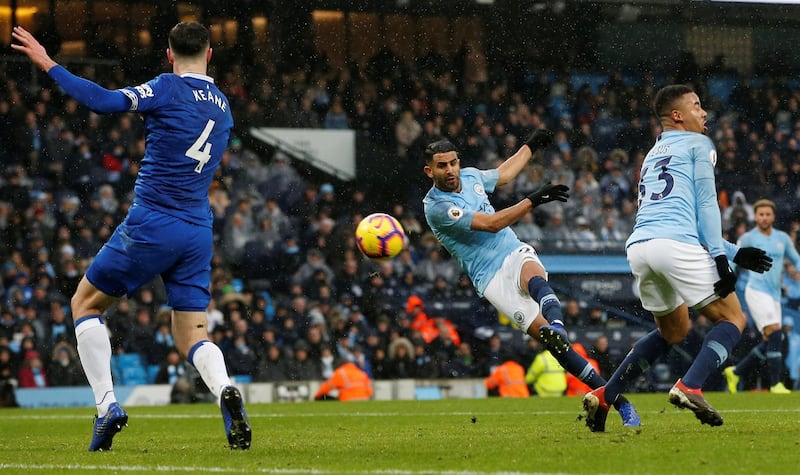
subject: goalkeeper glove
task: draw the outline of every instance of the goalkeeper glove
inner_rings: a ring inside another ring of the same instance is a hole
[[[735,290],[736,276],[730,267],[726,255],[721,255],[714,258],[720,279],[714,285],[715,292],[722,298],[724,298]]]
[[[739,250],[733,259],[734,263],[743,268],[759,273],[763,273],[769,270],[772,266],[772,258],[767,255],[764,250],[754,247],[744,247]]]
[[[525,197],[532,202],[534,207],[546,203],[557,200],[562,202],[566,202],[569,196],[567,192],[569,191],[569,187],[563,184],[553,185],[549,182]]]
[[[529,135],[524,144],[528,146],[533,154],[538,150],[546,147],[552,144],[553,142],[554,133],[547,129],[538,129]]]

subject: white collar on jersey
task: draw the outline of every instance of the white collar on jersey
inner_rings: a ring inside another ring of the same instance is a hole
[[[198,79],[205,80],[213,84],[215,79],[211,77],[206,75],[195,73],[185,73],[180,75],[180,77],[190,77]]]

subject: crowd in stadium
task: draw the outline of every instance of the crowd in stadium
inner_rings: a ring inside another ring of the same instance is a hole
[[[732,241],[753,225],[752,202],[765,197],[777,203],[777,226],[798,239],[800,179],[800,85],[778,75],[740,79],[720,93],[714,72],[688,62],[673,76],[600,72],[581,82],[585,75],[530,71],[522,76],[475,70],[468,57],[431,54],[407,65],[385,49],[365,64],[333,69],[322,57],[297,70],[268,62],[244,65],[241,58],[221,53],[213,74],[233,105],[236,129],[210,192],[216,244],[208,324],[214,340],[223,350],[230,373],[258,381],[298,381],[327,379],[339,361],[352,360],[375,378],[482,377],[513,354],[527,367],[541,348],[499,323],[493,310],[476,296],[468,279],[439,246],[421,215],[421,199],[431,182],[422,173],[422,150],[430,141],[445,136],[458,146],[463,166],[489,167],[516,151],[529,131],[545,126],[556,132],[556,147],[537,159],[515,182],[496,191],[492,198],[496,210],[514,203],[548,180],[571,187],[570,202],[547,205],[512,227],[541,252],[621,252],[635,217],[638,165],[659,131],[648,105],[655,88],[667,82],[692,82],[709,112],[710,135],[718,148],[717,181],[725,234]],[[39,77],[40,87],[32,87],[30,73],[6,62],[0,85],[0,257],[0,379],[26,387],[85,384],[78,361],[68,301],[84,271],[128,208],[144,144],[142,124],[136,115],[97,116],[61,94],[46,77]],[[152,368],[144,382],[174,383],[190,369],[174,352],[163,288],[155,281],[121,303],[106,317],[115,354],[140,355],[144,368]],[[247,133],[251,126],[354,129],[366,154],[359,157],[359,180],[347,184],[303,167],[279,150],[252,146]],[[396,260],[376,264],[359,255],[352,233],[361,216],[383,210],[399,218],[409,236],[409,246]],[[110,89],[134,83],[159,70],[155,61],[135,61],[137,68],[118,68],[96,80]],[[565,297],[569,325],[600,325],[593,310]],[[604,374],[617,364],[600,342],[588,353],[603,363]],[[800,302],[800,277],[793,271],[785,289],[791,302]]]

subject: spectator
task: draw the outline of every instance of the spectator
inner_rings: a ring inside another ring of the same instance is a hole
[[[318,374],[325,380],[331,378],[336,368],[342,365],[344,361],[335,355],[332,348],[326,345],[321,348],[321,355],[319,359],[319,365]]]
[[[233,345],[225,354],[226,365],[231,375],[236,375],[254,377],[257,372],[257,364],[255,354],[249,346],[247,342],[246,335],[238,332],[234,337],[233,341]]]
[[[534,222],[533,211],[524,215],[518,222],[511,226],[521,241],[531,245],[535,248],[540,248],[543,240],[543,230]]]
[[[414,347],[411,341],[403,337],[394,340],[389,346],[388,352],[387,375],[393,379],[400,379],[413,378],[415,375],[415,362],[412,355],[414,354]]]
[[[349,129],[349,118],[345,112],[340,98],[336,97],[330,108],[325,115],[323,126],[326,129]]]
[[[490,375],[484,379],[484,385],[491,392],[495,390],[500,397],[525,398],[530,396],[530,392],[526,383],[525,370],[520,364],[512,360],[508,360],[494,369]]]
[[[600,248],[600,244],[596,235],[592,229],[589,220],[582,216],[578,216],[575,220],[575,224],[577,228],[572,235],[572,240],[577,250],[586,251],[594,251]]]
[[[610,353],[608,337],[605,335],[599,335],[596,339],[589,353],[589,357],[597,362],[601,375],[606,379],[610,378],[616,366],[616,362],[612,357]]]
[[[433,358],[429,353],[425,343],[423,340],[416,340],[413,345],[413,360],[414,364],[412,372],[413,377],[420,379],[430,379],[437,378],[439,375],[438,368]]]
[[[50,386],[47,378],[47,374],[38,352],[34,350],[28,350],[24,355],[22,365],[19,370],[18,379],[20,388],[44,388]]]
[[[529,367],[525,376],[525,382],[533,387],[535,395],[542,397],[556,397],[563,396],[567,387],[567,373],[550,352],[549,350],[545,350],[538,353]]]
[[[52,360],[48,368],[47,377],[51,386],[77,386],[86,384],[86,379],[78,359],[77,351],[74,346],[66,341],[62,340],[55,345],[52,354]]]
[[[447,359],[442,366],[440,373],[443,377],[456,378],[463,378],[476,377],[479,373],[479,369],[471,347],[468,343],[462,342],[452,357]]]
[[[304,340],[298,340],[294,345],[294,359],[288,360],[287,369],[287,376],[290,381],[305,381],[318,380],[322,379],[322,375],[318,364],[317,364],[309,358],[310,345]]]
[[[268,347],[264,356],[258,365],[258,372],[255,380],[259,382],[280,382],[288,380],[288,369],[281,348],[277,345],[273,344]]]
[[[420,297],[416,295],[411,295],[408,299],[405,306],[405,313],[411,321],[410,325],[413,330],[420,330],[427,325],[430,319],[424,309],[424,303]]]
[[[18,384],[17,373],[12,361],[12,354],[10,349],[6,346],[0,345],[0,407],[14,407],[18,406],[15,395],[14,390]]]
[[[173,347],[169,349],[165,357],[161,363],[157,374],[154,381],[155,384],[164,384],[175,385],[187,372],[188,364],[180,355],[177,349]]]
[[[333,375],[322,383],[314,396],[314,400],[335,399],[341,401],[366,400],[370,399],[373,394],[373,390],[371,382],[366,372],[362,370],[355,364],[351,362],[346,362],[340,366],[334,371]],[[335,389],[338,394],[334,399],[332,393]]]

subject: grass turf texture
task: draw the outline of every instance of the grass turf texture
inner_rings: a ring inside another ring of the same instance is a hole
[[[676,409],[667,402],[667,394],[632,394],[644,424],[640,429],[623,428],[616,412],[609,414],[606,433],[590,433],[579,416],[581,398],[507,400],[503,399],[421,401],[320,402],[248,405],[254,435],[251,451],[232,451],[227,448],[218,408],[209,404],[156,407],[125,407],[130,416],[129,426],[116,436],[111,453],[87,453],[92,425],[92,410],[87,408],[55,409],[1,409],[0,419],[0,470],[3,474],[108,473],[260,473],[451,474],[462,473],[663,474],[684,473],[711,474],[797,474],[800,452],[800,391],[789,395],[708,393],[708,400],[724,414],[724,426],[714,428],[700,424],[689,411]]]

